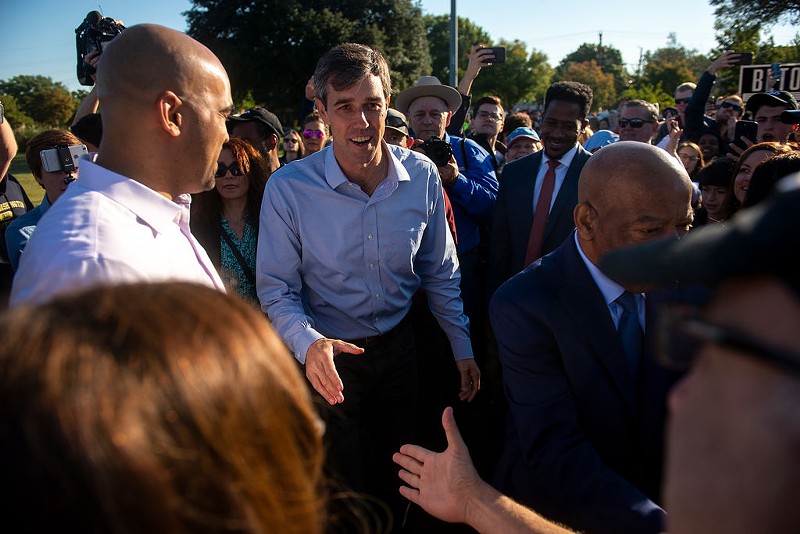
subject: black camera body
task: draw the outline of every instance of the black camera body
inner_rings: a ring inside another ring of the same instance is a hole
[[[82,85],[91,86],[95,84],[90,75],[95,74],[95,69],[84,61],[85,56],[96,49],[102,51],[104,43],[110,41],[125,30],[125,26],[109,17],[105,17],[96,10],[88,13],[85,19],[76,30],[77,68],[77,78]]]
[[[446,141],[434,136],[427,141],[418,146],[423,149],[425,153],[433,162],[438,167],[446,166],[450,161],[453,153],[451,145]]]

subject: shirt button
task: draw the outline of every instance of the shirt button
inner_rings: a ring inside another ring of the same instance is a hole
[[[372,234],[368,234],[368,239],[372,240],[371,239],[373,238],[373,235]]]
[[[374,269],[374,264],[370,263],[369,266],[370,269]]]
[[[376,294],[375,297],[376,299],[380,299],[380,297],[381,299],[380,294]]]

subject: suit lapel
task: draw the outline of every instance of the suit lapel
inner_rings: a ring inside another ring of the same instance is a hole
[[[588,156],[584,152],[579,145],[578,150],[573,158],[564,180],[554,202],[549,214],[545,231],[545,238],[546,240],[564,210],[570,203],[570,199],[577,196],[578,181],[582,164]],[[572,218],[572,212],[565,215]]]
[[[574,322],[576,334],[585,337],[595,357],[606,371],[612,383],[618,391],[633,418],[636,419],[636,387],[623,353],[611,316],[601,293],[579,255],[574,240],[574,234],[570,234],[562,248],[564,255],[564,277],[568,282],[558,290],[558,297]]]

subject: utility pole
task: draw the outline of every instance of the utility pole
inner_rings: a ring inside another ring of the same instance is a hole
[[[457,79],[458,71],[458,26],[456,0],[451,0],[450,34],[450,52],[449,73],[450,71],[449,82],[450,86],[456,87],[458,83]]]

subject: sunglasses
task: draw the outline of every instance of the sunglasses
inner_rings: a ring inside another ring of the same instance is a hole
[[[724,102],[718,106],[718,109],[732,109],[736,112],[738,113],[742,111],[742,107],[736,104],[735,104],[728,102]]]
[[[633,119],[619,119],[618,122],[619,126],[624,128],[629,126],[632,128],[641,128],[644,124],[649,123],[655,122],[651,120],[644,120],[635,118]]]
[[[675,103],[679,105],[682,104],[689,104],[687,103],[691,100],[688,98],[682,98],[680,99],[675,99]]]
[[[314,137],[321,140],[324,136],[324,132],[320,130],[310,130],[306,129],[308,130],[304,130],[302,134],[304,138],[309,139],[313,138]]]
[[[231,175],[237,177],[243,174],[236,161],[228,166],[222,163],[218,163],[218,166],[215,175],[216,178],[223,178],[230,170]]]
[[[800,353],[771,345],[737,329],[713,323],[700,318],[697,311],[679,306],[666,306],[663,310],[656,329],[657,356],[662,365],[676,370],[689,368],[697,352],[703,344],[715,344],[776,365],[795,373],[800,373]]]

